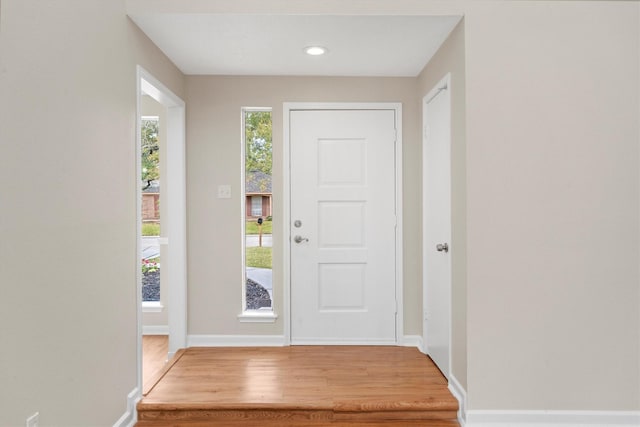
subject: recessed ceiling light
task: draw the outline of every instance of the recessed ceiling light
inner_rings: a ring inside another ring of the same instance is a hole
[[[309,46],[304,48],[304,52],[309,55],[316,56],[324,55],[328,51],[325,47],[319,46]]]

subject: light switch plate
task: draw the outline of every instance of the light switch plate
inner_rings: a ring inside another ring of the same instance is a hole
[[[218,188],[218,198],[223,199],[227,199],[231,198],[231,186],[229,185],[219,185]]]

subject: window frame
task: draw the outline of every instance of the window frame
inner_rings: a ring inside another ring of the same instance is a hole
[[[271,112],[272,126],[273,131],[273,108],[269,107],[241,107],[241,137],[240,141],[241,149],[241,181],[240,185],[241,191],[241,195],[240,199],[241,205],[241,219],[242,241],[241,245],[242,251],[241,264],[242,272],[241,276],[242,280],[241,293],[241,312],[237,317],[240,322],[255,323],[274,323],[279,316],[275,313],[274,300],[269,308],[251,309],[247,309],[246,288],[247,275],[246,256],[246,231],[247,205],[246,200],[247,196],[246,191],[246,123],[246,114],[250,112]],[[261,206],[262,211],[262,198],[260,195]]]

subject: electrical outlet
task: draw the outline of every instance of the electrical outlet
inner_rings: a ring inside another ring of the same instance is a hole
[[[38,424],[39,412],[36,412],[26,420],[26,427],[38,427]]]
[[[219,185],[218,188],[218,198],[222,199],[226,199],[231,198],[231,186],[229,185]]]

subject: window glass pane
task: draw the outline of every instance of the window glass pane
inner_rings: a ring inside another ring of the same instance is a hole
[[[271,110],[245,109],[243,113],[243,130],[245,191],[243,199],[244,223],[245,262],[244,303],[244,310],[263,310],[272,311],[273,288],[272,283],[272,211],[271,207],[272,187],[272,125]]]
[[[142,302],[160,301],[160,254],[158,240],[160,233],[160,160],[159,156],[160,148],[159,125],[159,117],[153,116],[143,116],[141,120],[141,152],[142,210]]]
[[[252,196],[251,199],[251,215],[255,217],[263,216],[262,215],[262,196]]]

